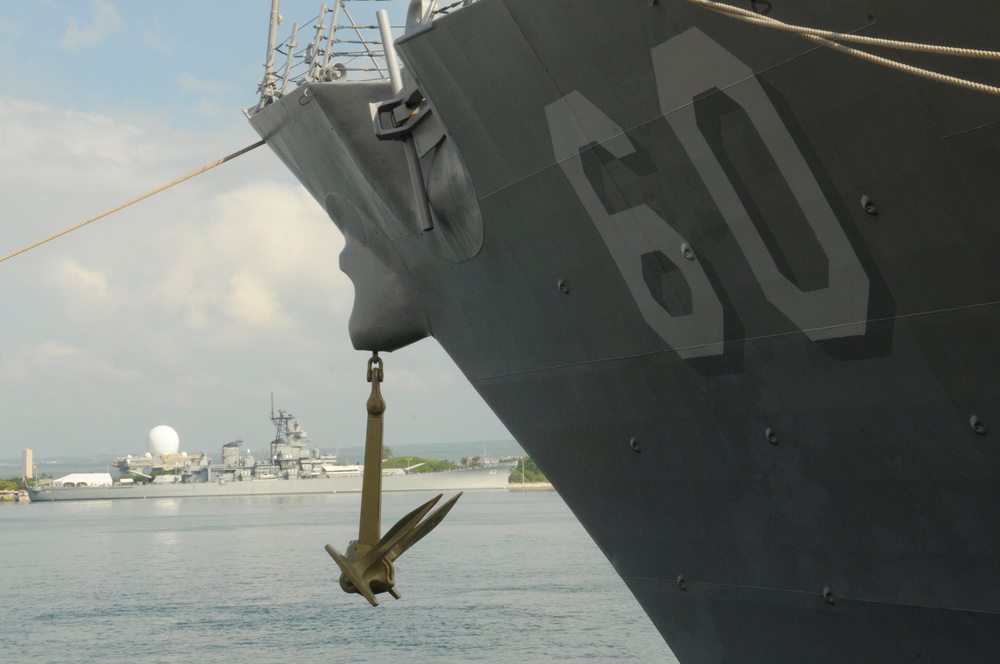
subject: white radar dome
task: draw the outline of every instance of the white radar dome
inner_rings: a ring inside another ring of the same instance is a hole
[[[172,428],[166,425],[162,425],[154,428],[148,433],[147,448],[151,454],[160,455],[169,455],[176,454],[179,448],[179,437],[176,431]]]

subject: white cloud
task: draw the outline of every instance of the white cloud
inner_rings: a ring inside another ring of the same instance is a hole
[[[236,87],[231,84],[226,84],[207,79],[200,79],[188,73],[182,73],[176,77],[176,81],[182,90],[188,92],[217,92],[223,90],[232,90]]]
[[[172,238],[176,248],[171,267],[164,270],[155,291],[158,298],[192,329],[211,329],[244,339],[246,326],[269,329],[282,328],[303,331],[307,328],[307,318],[315,305],[304,306],[303,300],[319,298],[328,303],[336,301],[351,303],[352,286],[337,268],[337,257],[344,241],[313,200],[299,186],[258,182],[217,195],[210,208],[202,210],[207,222],[182,230]],[[335,313],[345,320],[350,308],[342,305]]]
[[[22,346],[17,353],[0,355],[0,376],[9,381],[26,382],[76,381],[91,385],[107,382],[131,382],[139,379],[139,374],[134,370],[120,367],[84,348],[56,340],[48,340],[43,342]]]
[[[177,152],[168,140],[161,146],[155,146],[156,139],[140,126],[101,114],[70,111],[35,102],[8,98],[0,100],[0,126],[4,127],[4,148],[0,153],[0,167],[4,174],[3,186],[24,195],[36,195],[51,210],[54,206],[53,191],[58,187],[63,196],[74,195],[73,205],[67,206],[75,215],[52,227],[59,231],[102,210],[79,204],[93,196],[106,194],[108,184],[115,190],[141,193],[137,186],[155,180],[146,178],[154,169],[137,167],[144,161],[155,159],[155,155],[173,157]],[[108,207],[128,199],[103,198],[99,202]]]
[[[123,29],[126,24],[112,4],[106,0],[94,0],[88,24],[80,25],[75,17],[69,17],[69,26],[58,43],[60,47],[66,50],[76,50],[93,46],[99,43],[111,35]]]
[[[37,379],[36,369],[40,366],[50,365],[52,361],[78,350],[70,346],[50,341],[42,344],[29,347],[23,347],[17,352],[6,352],[0,356],[0,376],[11,382],[27,382]]]
[[[231,288],[224,301],[223,308],[226,314],[236,321],[254,327],[279,328],[288,326],[289,322],[272,288],[265,284],[259,276],[245,272],[241,272],[232,276],[229,281]]]
[[[109,296],[107,276],[102,272],[85,268],[72,258],[63,258],[57,261],[51,274],[52,282],[59,287],[69,290],[76,296],[81,296],[89,298],[105,299]]]
[[[149,31],[144,31],[142,41],[144,46],[152,50],[165,55],[173,53],[175,40],[172,35],[161,34]]]
[[[175,78],[178,87],[181,92],[198,97],[197,102],[188,106],[196,111],[199,116],[207,118],[231,117],[233,110],[228,103],[239,90],[238,86],[231,83],[225,83],[210,79],[198,78],[188,73],[182,73]]]

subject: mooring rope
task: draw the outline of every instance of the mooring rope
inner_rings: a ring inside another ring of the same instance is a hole
[[[847,33],[843,33],[789,24],[752,11],[713,0],[684,0],[684,1],[739,20],[769,28],[792,33],[843,53],[884,66],[928,79],[993,95],[1000,96],[1000,87],[994,86],[925,69],[844,45],[838,42],[850,42],[891,49],[979,59],[1000,60],[1000,52],[877,38]]]
[[[26,247],[0,258],[0,262],[2,262],[40,246],[55,239],[121,210],[133,204],[143,200],[225,163],[259,147],[264,145],[265,141],[261,140],[173,181],[159,187],[118,206]]]

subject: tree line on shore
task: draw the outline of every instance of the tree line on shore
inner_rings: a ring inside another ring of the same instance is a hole
[[[511,473],[509,480],[510,483],[546,483],[550,482],[537,466],[534,461],[527,457],[523,457],[519,459],[517,464]]]

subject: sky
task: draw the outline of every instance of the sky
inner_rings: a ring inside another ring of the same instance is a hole
[[[365,379],[368,354],[352,349],[347,330],[354,288],[337,266],[343,239],[321,208],[265,147],[0,265],[0,459],[20,457],[22,449],[32,447],[35,458],[144,452],[149,430],[165,423],[179,432],[182,451],[219,453],[224,443],[241,438],[255,451],[274,438],[269,402],[299,417],[313,444],[325,449],[363,444],[369,386]],[[266,49],[270,0],[34,0],[0,1],[0,257],[67,228],[257,141],[241,109],[256,103]],[[386,445],[512,439],[435,340],[428,339],[385,356]],[[375,9],[389,9],[393,24],[403,24],[407,1],[358,2],[348,6],[358,23],[372,22]],[[282,38],[294,21],[307,22],[318,14],[320,1],[284,0]]]

